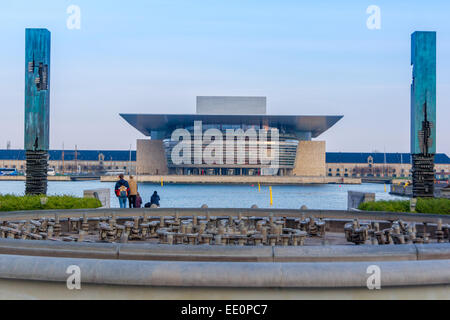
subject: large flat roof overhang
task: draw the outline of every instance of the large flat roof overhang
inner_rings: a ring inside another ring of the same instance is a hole
[[[279,128],[283,127],[293,131],[311,132],[311,136],[315,138],[330,128],[344,117],[341,115],[323,116],[305,115],[219,115],[197,114],[120,114],[120,116],[128,122],[132,126],[146,136],[150,136],[152,131],[169,131],[177,128],[181,128],[193,126],[194,121],[202,121],[202,125],[217,124],[242,125],[240,124],[253,125],[275,127]]]

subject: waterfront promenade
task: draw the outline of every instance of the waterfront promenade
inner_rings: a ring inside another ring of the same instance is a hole
[[[292,185],[315,184],[328,184],[332,183],[339,184],[361,184],[361,178],[335,177],[313,177],[291,176],[218,176],[196,175],[187,176],[179,175],[141,175],[137,176],[138,182],[155,183],[161,183],[161,182],[169,184],[259,184],[257,183],[268,185]],[[113,182],[117,180],[117,177],[113,176],[101,176],[101,182]]]
[[[0,181],[26,181],[26,176],[20,175],[22,176],[0,176]],[[48,181],[71,181],[71,177],[69,176],[49,176],[47,177]]]
[[[284,185],[324,184],[361,184],[361,178],[335,177],[311,177],[289,176],[205,176],[207,175],[199,176],[161,175],[142,175],[137,176],[138,182],[153,183],[158,184],[162,182],[168,184],[247,184]],[[23,176],[0,176],[0,181],[25,181],[27,177]],[[48,181],[72,181],[71,176],[48,176]],[[117,181],[117,176],[100,176],[100,182],[113,182]],[[126,179],[130,178],[126,175]]]

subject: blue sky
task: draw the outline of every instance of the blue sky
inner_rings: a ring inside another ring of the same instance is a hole
[[[190,113],[195,111],[195,96],[200,95],[244,95],[267,96],[269,114],[342,114],[345,118],[318,139],[327,141],[327,151],[364,151],[409,152],[409,88],[411,80],[410,51],[410,34],[416,30],[437,30],[438,47],[437,146],[439,152],[450,153],[450,34],[450,1],[283,1],[249,0],[129,1],[99,0],[41,1],[1,0],[0,5],[0,69],[0,84],[2,127],[0,148],[4,148],[9,139],[14,147],[23,148],[24,31],[25,27],[47,27],[52,33],[51,108],[51,148],[74,148],[76,143],[79,149],[128,149],[141,135],[120,117],[118,113]],[[69,30],[66,25],[67,9],[71,3],[81,8],[81,30]],[[378,5],[381,9],[381,30],[369,30],[366,26],[368,5]]]

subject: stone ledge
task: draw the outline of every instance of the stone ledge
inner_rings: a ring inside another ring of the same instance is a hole
[[[436,243],[432,244],[417,244],[415,245],[417,249],[417,256],[418,260],[429,260],[446,259],[450,259],[450,243]]]
[[[118,259],[118,248],[116,244],[100,243],[70,243],[68,242],[44,241],[22,240],[8,239],[0,239],[0,255],[24,255],[35,256],[58,257],[70,257],[104,259]]]
[[[287,247],[274,247],[274,262],[323,262],[327,261],[331,262],[344,261],[391,261],[418,260],[417,254],[417,250],[414,244],[406,245],[388,245],[384,246],[364,245],[350,245],[346,246],[340,245],[321,246],[319,247],[305,246],[293,248]],[[450,255],[445,255],[444,259],[450,259]],[[438,255],[433,258],[437,259]],[[448,247],[450,250],[450,243]]]
[[[443,260],[450,259],[450,243],[419,245],[415,244],[378,246],[368,245],[348,245],[281,247],[283,246],[202,246],[150,244],[85,243],[0,239],[0,255],[21,255],[55,257],[132,260],[194,261],[254,262],[290,262],[377,261],[431,260]]]
[[[273,262],[273,254],[272,247],[266,246],[231,246],[199,245],[194,246],[186,245],[172,245],[150,244],[119,244],[119,259],[128,260],[153,260],[176,261],[217,261],[240,262]]]

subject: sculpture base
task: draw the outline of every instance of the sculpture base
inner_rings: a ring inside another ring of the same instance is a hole
[[[412,154],[412,168],[413,190],[413,198],[419,197],[426,198],[434,197],[434,182],[435,178],[434,169],[434,155]]]
[[[25,195],[45,195],[47,192],[47,182],[48,160],[48,151],[26,151],[26,186]]]

